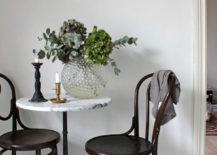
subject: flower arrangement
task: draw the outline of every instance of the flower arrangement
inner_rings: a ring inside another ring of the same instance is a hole
[[[130,37],[126,36],[113,42],[110,35],[106,31],[101,29],[99,31],[96,26],[94,26],[92,32],[87,35],[87,29],[83,24],[73,19],[64,22],[60,29],[59,35],[57,35],[55,31],[51,31],[50,28],[47,28],[42,37],[38,37],[39,41],[45,40],[45,44],[44,48],[37,51],[33,48],[33,53],[39,57],[39,59],[47,58],[48,59],[52,59],[52,62],[55,62],[56,59],[58,59],[64,63],[67,63],[79,57],[83,57],[87,62],[91,64],[102,65],[106,66],[109,62],[113,68],[116,75],[118,75],[120,72],[114,60],[110,56],[115,47],[117,49],[127,44],[131,45],[132,44],[136,44],[137,38]]]

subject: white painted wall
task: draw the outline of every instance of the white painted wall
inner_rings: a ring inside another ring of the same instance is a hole
[[[211,88],[215,90],[214,93],[214,102],[217,102],[217,72],[216,68],[217,64],[217,26],[217,1],[215,0],[207,0],[207,84],[208,88]]]
[[[93,0],[89,1],[79,0],[18,0],[0,0],[0,61],[1,71],[9,76],[15,82],[18,97],[32,95],[33,89],[33,68],[30,63],[33,61],[32,49],[43,47],[36,39],[48,26],[57,30],[65,19],[74,18],[84,23],[90,29],[95,24],[106,30],[116,39],[126,34],[130,36],[137,36],[139,39],[137,47],[131,47],[123,48],[118,51],[114,51],[113,55],[122,71],[119,77],[115,76],[111,68],[107,68],[109,82],[104,94],[113,98],[113,102],[108,108],[92,111],[73,112],[69,113],[69,150],[70,154],[81,155],[85,155],[84,146],[85,142],[90,138],[98,135],[110,133],[119,133],[127,130],[131,124],[131,117],[133,113],[133,95],[136,82],[144,75],[160,69],[173,69],[181,81],[182,92],[180,102],[176,107],[177,113],[177,117],[165,126],[162,127],[162,131],[160,135],[159,148],[160,155],[192,155],[192,132],[193,110],[192,106],[193,74],[192,25],[192,20],[193,4],[191,0],[133,0]],[[46,113],[30,112],[21,110],[22,116],[25,122],[30,126],[50,128],[61,132],[62,128],[61,124],[62,118],[60,113]],[[45,60],[41,70],[43,92],[51,92],[54,85],[54,75],[56,71],[61,71],[62,67],[61,63],[52,64],[51,62]],[[144,135],[144,105],[141,105],[141,135]],[[59,151],[60,155],[62,154],[62,145],[59,145]]]

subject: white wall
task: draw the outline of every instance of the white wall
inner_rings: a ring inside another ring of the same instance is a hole
[[[215,90],[214,93],[214,102],[217,102],[217,72],[216,68],[217,64],[217,26],[217,1],[215,0],[207,0],[207,84],[208,88],[211,88]]]
[[[30,95],[31,97],[33,90],[33,68],[30,63],[33,61],[32,49],[42,47],[42,44],[38,43],[37,38],[47,27],[58,30],[63,21],[70,18],[74,18],[85,23],[89,31],[94,24],[106,30],[116,39],[126,34],[130,36],[137,36],[139,39],[137,47],[128,47],[114,52],[113,56],[117,62],[122,71],[119,77],[115,77],[111,68],[107,68],[109,80],[106,90],[104,94],[113,98],[113,102],[109,107],[104,109],[91,111],[73,112],[69,113],[69,150],[70,154],[82,155],[86,154],[84,150],[84,144],[90,138],[98,135],[110,133],[119,133],[127,130],[131,124],[131,117],[133,113],[133,94],[136,83],[141,76],[160,69],[173,69],[181,81],[182,92],[180,102],[176,107],[177,113],[177,117],[165,126],[162,127],[162,131],[160,135],[159,148],[160,155],[192,155],[192,132],[193,110],[192,106],[193,74],[192,25],[192,20],[193,4],[191,0],[117,0],[93,0],[89,1],[79,0],[11,0],[0,0],[0,61],[1,71],[9,76],[15,83],[17,92],[19,97]],[[62,118],[60,113],[42,113],[23,111],[22,109],[21,113],[24,120],[30,126],[50,128],[61,132],[62,128],[61,124]],[[56,71],[61,71],[62,67],[61,63],[52,64],[51,62],[45,60],[41,70],[43,92],[51,92],[54,85],[54,75]],[[143,104],[141,107],[141,135],[144,135],[144,106]],[[60,155],[62,153],[62,144],[59,148]]]

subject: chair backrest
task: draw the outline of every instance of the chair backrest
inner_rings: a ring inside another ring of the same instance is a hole
[[[152,143],[153,145],[157,145],[159,133],[160,133],[160,128],[163,117],[168,101],[169,98],[171,94],[175,83],[175,79],[170,76],[169,75],[168,84],[168,89],[166,94],[162,102],[157,114],[154,124],[152,135]],[[135,90],[134,103],[134,111],[133,124],[131,128],[128,132],[129,134],[134,128],[134,134],[137,138],[139,135],[139,103],[138,105],[139,97],[139,90],[144,81],[145,81],[153,76],[153,73],[143,77],[138,83]],[[146,127],[145,138],[148,139],[149,139],[149,132],[150,108],[150,91],[151,83],[149,83],[146,93]]]
[[[11,100],[10,110],[9,114],[5,117],[4,117],[0,115],[0,120],[1,120],[5,121],[10,119],[11,117],[12,119],[12,131],[16,131],[17,129],[17,121],[21,127],[25,129],[28,128],[21,122],[18,109],[16,107],[16,95],[15,88],[12,82],[8,77],[1,73],[0,74],[0,78],[4,79],[9,85],[11,90],[12,95]],[[2,90],[1,84],[0,85],[0,94]]]

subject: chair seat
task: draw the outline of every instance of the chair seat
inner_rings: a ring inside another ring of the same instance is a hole
[[[86,144],[86,150],[89,154],[96,155],[137,155],[144,154],[149,152],[151,147],[151,143],[148,140],[138,137],[126,135],[108,135],[104,136],[96,137],[94,138],[89,140]]]
[[[46,148],[51,146],[52,147],[58,143],[60,139],[60,134],[52,130],[44,129],[27,129],[25,130],[18,130],[15,132],[14,133],[10,132],[6,133],[1,136],[0,137],[0,147],[10,150],[16,150],[20,151],[27,150],[36,150]]]

